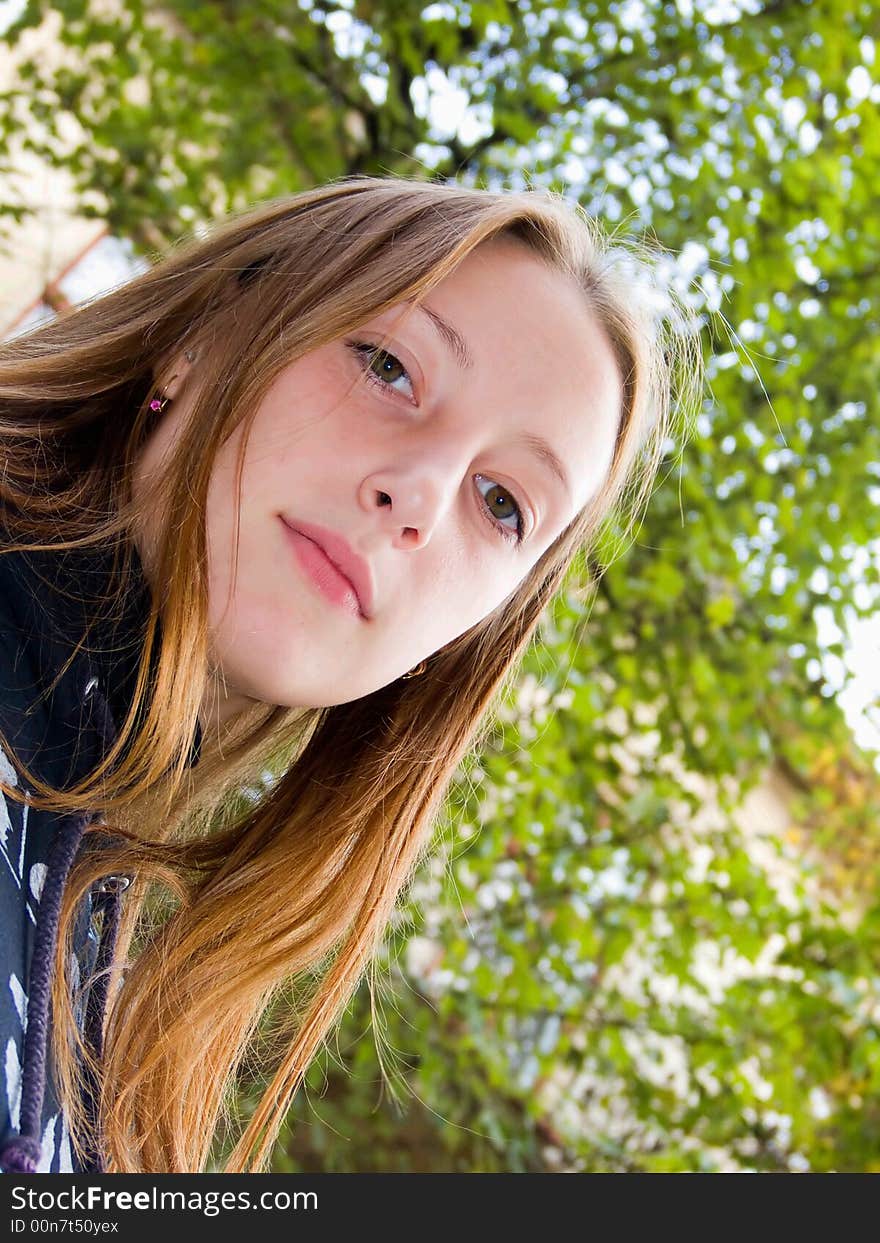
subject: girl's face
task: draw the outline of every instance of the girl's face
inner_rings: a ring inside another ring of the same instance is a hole
[[[241,425],[219,451],[209,488],[207,518],[212,655],[224,674],[204,706],[203,720],[219,724],[254,700],[300,708],[348,703],[394,680],[500,607],[556,537],[599,488],[610,466],[621,407],[621,382],[610,344],[574,281],[550,269],[517,240],[502,237],[483,244],[426,297],[427,314],[405,304],[369,319],[355,331],[300,358],[279,373],[259,405],[248,441],[241,483],[239,562],[234,582],[235,466],[243,429]],[[185,387],[144,446],[135,481],[157,468],[188,408]],[[291,534],[288,525],[337,540],[328,550],[338,562],[340,545],[361,561],[360,604],[311,540]],[[135,537],[149,578],[148,532]],[[369,352],[385,330],[392,334],[384,353]],[[348,392],[363,369],[372,382]]]

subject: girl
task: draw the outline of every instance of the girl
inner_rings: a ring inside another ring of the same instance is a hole
[[[603,535],[631,528],[649,494],[668,436],[686,428],[701,399],[702,357],[695,316],[671,289],[660,313],[651,253],[633,240],[612,241],[581,209],[546,191],[496,192],[397,178],[353,177],[257,207],[174,249],[144,275],[0,348],[4,597],[0,775],[9,813],[6,852],[18,939],[10,938],[6,1076],[10,1112],[0,1156],[4,1168],[172,1172],[204,1170],[227,1111],[235,1075],[258,1050],[271,1082],[223,1168],[239,1173],[264,1169],[293,1094],[372,961],[399,897],[425,853],[456,769],[477,747],[540,621],[577,555],[593,552]],[[256,802],[240,797],[267,769],[277,777]]]

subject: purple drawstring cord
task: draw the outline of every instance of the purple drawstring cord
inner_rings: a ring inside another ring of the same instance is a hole
[[[8,1173],[35,1173],[42,1155],[41,1124],[45,1088],[52,967],[56,950],[61,902],[67,879],[87,826],[97,817],[91,811],[78,811],[61,817],[58,833],[50,851],[38,909],[34,946],[29,975],[26,1028],[23,1041],[19,1132],[6,1140],[0,1149],[0,1167]],[[107,969],[112,959],[119,922],[121,881],[129,878],[110,877],[102,884],[95,908],[105,913],[96,965],[97,977],[89,992],[84,1023],[84,1037],[97,1058],[101,1057],[107,990]],[[105,755],[117,735],[112,713],[96,677],[90,677],[83,691],[83,700],[93,695]],[[98,1086],[88,1074],[84,1098],[93,1136],[96,1132]],[[92,1145],[82,1172],[105,1172],[100,1152]]]
[[[129,883],[129,877],[114,876],[103,879],[94,910],[104,913],[101,936],[95,967],[94,981],[89,990],[84,1026],[84,1034],[88,1045],[97,1059],[101,1059],[103,1052],[103,1028],[107,1001],[109,974],[118,932],[121,910],[120,896]],[[90,1141],[83,1162],[83,1171],[101,1173],[105,1172],[97,1138],[100,1087],[91,1068],[86,1067],[83,1095],[86,1110],[90,1123],[89,1131]]]

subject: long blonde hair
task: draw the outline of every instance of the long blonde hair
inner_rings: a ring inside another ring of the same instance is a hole
[[[205,1168],[220,1127],[231,1127],[236,1079],[251,1059],[272,1078],[222,1168],[253,1173],[266,1166],[286,1112],[311,1061],[371,966],[396,904],[425,856],[457,766],[480,746],[546,607],[580,557],[601,574],[596,549],[635,530],[665,452],[684,435],[702,397],[703,360],[697,316],[670,286],[658,312],[659,247],[608,232],[576,205],[548,191],[493,191],[399,178],[353,177],[263,204],[218,223],[206,237],[181,242],[137,279],[0,346],[0,501],[17,549],[116,547],[123,592],[135,517],[131,468],[155,418],[148,405],[156,379],[183,348],[197,348],[202,382],[168,467],[156,571],[165,591],[152,601],[133,705],[103,763],[74,787],[57,791],[23,768],[33,806],[67,812],[88,805],[101,814],[102,849],[81,851],[65,889],[53,986],[53,1051],[60,1096],[78,1153],[93,1139],[81,1095],[85,1070],[99,1077],[99,1141],[110,1172],[194,1172]],[[532,567],[505,605],[434,654],[422,677],[397,680],[351,703],[305,710],[261,703],[248,708],[188,767],[209,671],[204,513],[213,455],[289,363],[405,299],[420,299],[482,242],[500,235],[516,238],[547,263],[577,280],[614,349],[623,383],[623,407],[612,465],[600,490]],[[97,879],[114,872],[130,873],[112,970],[100,1067],[77,1031],[67,970],[78,904]],[[242,796],[268,768],[276,777],[257,801]],[[154,682],[148,677],[161,613],[161,641]]]

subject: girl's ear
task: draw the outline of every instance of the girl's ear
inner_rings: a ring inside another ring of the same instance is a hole
[[[188,349],[177,354],[167,368],[163,369],[168,377],[163,383],[161,377],[158,385],[164,396],[173,399],[177,396],[184,384],[188,375],[196,361],[196,353],[192,350]]]

